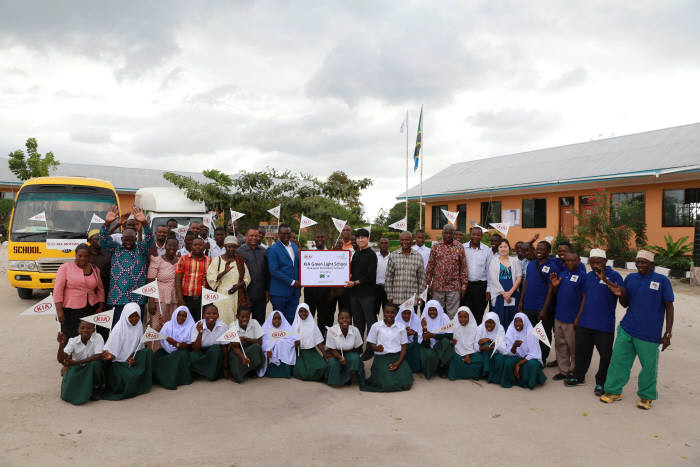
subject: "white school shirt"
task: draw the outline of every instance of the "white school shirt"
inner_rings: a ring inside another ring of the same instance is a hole
[[[225,245],[223,245],[220,247],[217,245],[215,241],[210,243],[209,253],[209,257],[213,259],[218,257],[224,254],[226,250]]]
[[[245,330],[240,327],[237,320],[232,324],[231,328],[236,329],[240,337],[245,337],[251,339],[258,339],[263,336],[264,333],[260,324],[255,319],[251,318]]]
[[[102,353],[104,345],[104,341],[101,335],[96,332],[94,332],[86,344],[83,344],[80,335],[76,336],[69,339],[63,351],[73,360],[76,361],[84,360],[98,354]]]
[[[488,276],[489,266],[493,256],[491,249],[482,243],[479,244],[479,249],[471,248],[470,241],[463,244],[465,252],[468,275],[468,281],[488,281]]]
[[[375,283],[378,285],[384,285],[386,272],[387,267],[389,258],[389,253],[386,257],[382,256],[380,252],[376,252],[377,260],[376,279]]]
[[[368,334],[367,341],[376,345],[382,345],[385,351],[381,352],[375,352],[375,354],[380,355],[401,352],[401,344],[407,344],[408,340],[406,330],[404,326],[396,321],[389,328],[383,320],[373,324]]]
[[[356,349],[363,344],[362,337],[358,329],[354,325],[349,325],[347,336],[344,336],[338,325],[331,327],[338,335],[337,339],[333,337],[329,331],[327,334],[325,346],[328,348],[338,350],[342,349],[344,351]]]
[[[218,318],[213,330],[209,330],[206,325],[206,323],[204,323],[201,343],[202,347],[209,347],[215,345],[222,345],[226,343],[222,342],[217,342],[217,339],[223,335],[228,329],[226,324]],[[192,330],[191,336],[191,340],[194,344],[197,338],[199,333],[195,324]]]
[[[183,257],[191,253],[183,246],[178,252],[179,253],[181,257]]]
[[[416,245],[412,246],[412,250],[419,252],[423,258],[424,265],[424,269],[427,269],[428,262],[430,255],[431,249],[424,244],[424,245],[420,247]]]

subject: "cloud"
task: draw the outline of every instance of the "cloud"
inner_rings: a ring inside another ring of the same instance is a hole
[[[541,137],[543,133],[550,132],[562,126],[564,122],[563,117],[557,113],[534,109],[514,108],[505,108],[498,110],[484,110],[468,117],[466,121],[472,125],[481,129],[480,139],[486,141],[494,141],[523,144]]]
[[[546,84],[543,90],[547,92],[558,92],[573,88],[584,84],[588,79],[588,73],[584,67],[577,67],[562,74],[562,75]]]
[[[107,129],[101,128],[87,128],[79,130],[71,132],[70,136],[73,141],[81,143],[94,144],[108,143],[111,142],[111,133]]]

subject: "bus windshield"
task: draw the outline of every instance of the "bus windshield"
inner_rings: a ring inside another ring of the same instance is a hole
[[[114,193],[78,193],[56,192],[20,192],[15,204],[10,236],[11,241],[38,242],[46,241],[48,231],[48,238],[85,238],[88,231],[92,228],[101,228],[103,224],[93,224],[91,221],[94,213],[104,221],[108,208],[117,204]]]

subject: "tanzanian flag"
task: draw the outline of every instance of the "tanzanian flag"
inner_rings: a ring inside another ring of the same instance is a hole
[[[414,153],[414,173],[418,169],[419,163],[419,159],[421,150],[422,142],[422,105],[421,108],[419,120],[417,131],[417,135]]]

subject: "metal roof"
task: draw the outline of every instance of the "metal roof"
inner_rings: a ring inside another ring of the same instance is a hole
[[[470,161],[452,164],[423,182],[423,197],[446,196],[495,190],[526,188],[541,186],[659,174],[665,172],[700,170],[700,123],[616,137]],[[409,198],[418,199],[421,188],[417,185],[408,190]],[[428,155],[432,162],[439,160]],[[396,198],[406,197],[404,192]]]

